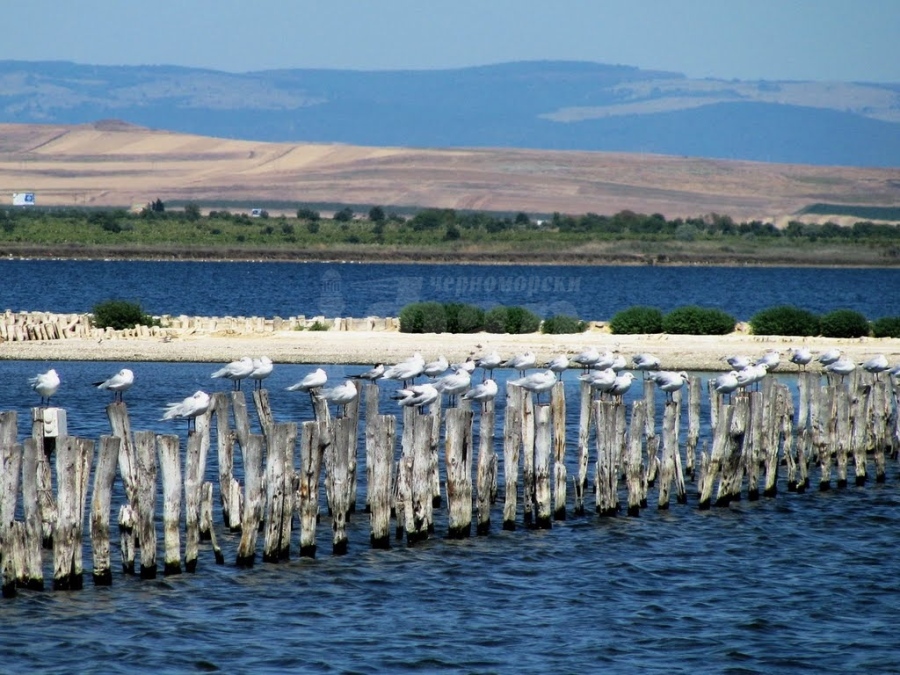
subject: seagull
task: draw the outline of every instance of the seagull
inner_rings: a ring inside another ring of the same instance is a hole
[[[381,378],[385,370],[385,367],[383,363],[378,363],[371,369],[363,373],[352,376],[352,378],[373,381]]]
[[[92,384],[100,390],[109,390],[114,392],[114,400],[121,401],[123,393],[133,385],[134,379],[134,373],[129,369],[121,369],[120,371],[106,380],[101,382],[96,382]]]
[[[394,393],[391,397],[399,402],[400,406],[418,408],[420,412],[424,412],[424,407],[433,403],[439,398],[440,393],[436,387],[430,383],[425,383],[420,385],[413,385],[408,388],[401,389]]]
[[[248,377],[254,368],[253,360],[248,355],[237,361],[230,362],[218,370],[212,373],[211,378],[223,378],[232,380],[234,390],[240,390],[240,384],[242,380]]]
[[[489,377],[492,377],[494,369],[501,366],[504,361],[500,356],[497,351],[494,351],[489,354],[476,359],[475,363],[477,367],[481,368],[487,373]]]
[[[413,356],[406,360],[386,368],[380,377],[384,379],[398,380],[406,383],[410,382],[423,373],[425,363],[424,359],[418,351]]]
[[[314,389],[317,389],[325,385],[327,381],[327,375],[323,368],[319,368],[305,376],[302,380],[288,387],[286,391],[299,391],[310,392]]]
[[[470,374],[473,373],[476,367],[476,361],[469,355],[464,362],[460,363],[454,363],[449,365],[450,369],[455,370],[463,369]]]
[[[732,369],[736,371],[741,371],[751,365],[751,360],[749,357],[742,355],[732,355],[730,356],[723,357]]]
[[[645,372],[645,378],[647,372],[659,370],[660,366],[661,366],[660,361],[656,356],[648,353],[633,354],[632,360],[634,369]]]
[[[619,354],[615,355],[612,363],[610,367],[617,373],[621,371],[626,369],[627,363],[625,357]]]
[[[556,374],[552,370],[547,370],[538,372],[509,381],[512,384],[520,386],[528,391],[538,394],[538,402],[540,402],[540,396],[543,392],[548,391],[554,386],[557,380]]]
[[[190,432],[191,426],[191,420],[195,420],[199,416],[205,413],[209,410],[211,400],[208,394],[201,390],[199,390],[192,395],[186,398],[181,401],[168,404],[160,421],[176,419],[188,419],[188,429]]]
[[[564,354],[560,354],[544,365],[544,367],[551,370],[558,375],[568,369],[569,365],[569,358]]]
[[[766,351],[764,355],[757,360],[754,365],[765,365],[769,373],[776,370],[780,362],[780,352],[777,350],[771,349]]]
[[[493,379],[487,379],[468,390],[462,397],[463,400],[476,401],[481,403],[483,411],[486,406],[487,402],[493,400],[496,396],[498,392],[498,387],[496,383]]]
[[[660,371],[652,376],[661,391],[665,392],[668,400],[672,399],[672,394],[683,387],[689,380],[687,373],[683,371],[676,372],[668,371]]]
[[[789,360],[793,363],[797,365],[802,369],[812,361],[812,353],[807,347],[792,348],[788,349],[790,353]]]
[[[322,397],[327,401],[334,403],[342,408],[342,417],[346,412],[346,406],[358,397],[358,392],[354,380],[346,380],[345,382],[330,389],[323,390],[321,393]]]
[[[882,354],[880,354],[860,364],[861,367],[868,372],[874,374],[876,379],[881,372],[889,370],[890,366],[886,357]]]
[[[850,360],[842,357],[826,366],[826,371],[839,375],[842,383],[845,376],[851,374],[857,365]]]
[[[599,392],[602,398],[602,394],[610,391],[615,383],[617,376],[616,372],[610,368],[606,368],[601,370],[593,370],[579,376],[579,380],[590,383],[591,388]]]
[[[824,366],[828,366],[834,363],[840,359],[842,354],[842,350],[838,348],[833,348],[821,354],[818,358],[818,362]]]
[[[763,364],[749,365],[737,372],[736,377],[739,388],[743,389],[757,383],[763,379],[767,373],[767,367]]]
[[[592,367],[597,370],[601,370],[613,367],[617,359],[616,355],[612,352],[607,350],[600,355],[600,359]]]
[[[43,405],[46,398],[46,403],[49,407],[51,397],[55,395],[60,385],[60,379],[55,369],[51,369],[46,372],[36,375],[35,377],[29,378],[28,382],[33,390],[40,394],[41,398],[41,404]]]
[[[596,364],[601,358],[601,356],[597,349],[593,347],[589,347],[573,357],[572,357],[571,361],[577,364],[586,371]]]
[[[621,400],[622,396],[627,392],[633,382],[634,376],[632,372],[625,372],[618,375],[609,391],[610,395],[617,397]]]
[[[451,406],[455,404],[456,396],[463,393],[470,387],[471,381],[471,376],[464,368],[458,368],[453,372],[435,381],[434,385],[438,392],[446,393],[449,397]]]
[[[262,389],[262,381],[272,373],[273,369],[273,364],[271,360],[268,356],[261,356],[261,357],[253,359],[253,368],[248,377],[255,381],[255,388]]]
[[[536,358],[533,352],[529,351],[522,354],[517,354],[502,364],[504,367],[516,369],[520,375],[520,379],[524,377],[524,371],[536,364]]]
[[[721,374],[713,380],[713,386],[715,391],[722,395],[730,397],[732,393],[740,387],[737,371],[732,370],[731,372]]]
[[[431,378],[438,377],[444,373],[449,368],[449,364],[446,358],[441,354],[438,359],[434,361],[424,364],[423,371],[424,375]]]

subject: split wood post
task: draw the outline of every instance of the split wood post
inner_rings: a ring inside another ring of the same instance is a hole
[[[554,491],[553,520],[566,520],[567,484],[566,453],[566,404],[564,382],[558,381],[551,390],[551,402],[552,432],[554,456],[553,475]]]
[[[679,504],[687,504],[687,495],[684,471],[680,449],[680,428],[682,416],[682,392],[679,390],[673,393],[673,399],[675,406],[674,439],[674,478],[676,493],[676,499]],[[624,428],[624,417],[620,417],[620,423]]]
[[[299,484],[296,500],[300,523],[300,556],[314,558],[316,551],[316,527],[319,511],[319,483],[322,463],[323,449],[319,442],[319,432],[320,426],[318,422],[309,421],[302,423],[300,430],[300,467],[298,472]]]
[[[847,386],[839,386],[836,391],[835,445],[837,472],[837,485],[839,489],[847,486],[848,454],[850,450],[850,409],[851,399],[849,390]]]
[[[24,544],[25,548],[25,557],[24,582],[26,587],[31,590],[44,590],[42,551],[42,542],[41,513],[38,495],[38,468],[43,449],[34,437],[25,439],[23,445],[22,476],[22,501],[25,530]]]
[[[242,446],[244,465],[244,486],[245,492],[243,508],[243,518],[241,530],[241,537],[237,552],[236,563],[238,567],[251,567],[255,564],[256,546],[260,522],[262,517],[262,460],[264,439],[262,435],[249,434]]]
[[[81,588],[83,584],[83,550],[84,528],[87,498],[91,469],[95,452],[95,441],[90,439],[76,438],[76,460],[78,464],[76,468],[77,528],[75,536],[76,541],[75,545],[73,561],[77,587]]]
[[[199,491],[206,472],[206,466],[211,443],[211,437],[212,417],[215,411],[215,400],[213,400],[209,409],[204,414],[196,417],[193,432],[199,439],[194,441],[199,447],[194,451],[198,466],[192,469],[198,477],[197,488],[197,493],[189,495],[185,493],[185,507],[191,509],[197,521],[199,529],[199,540],[208,542],[211,538],[211,520],[208,527],[200,518],[200,502]],[[189,431],[187,444],[188,450],[191,450],[191,434]],[[187,466],[184,474],[187,475]]]
[[[365,421],[364,425],[365,435],[366,481],[367,486],[364,510],[367,514],[371,512],[372,481],[372,473],[374,460],[373,455],[375,451],[376,435],[374,423],[379,414],[380,389],[376,383],[368,383],[364,386],[365,406]]]
[[[523,391],[521,414],[522,463],[523,475],[523,521],[526,527],[533,525],[533,512],[535,500],[535,477],[534,473],[535,453],[535,417],[534,394],[529,391]]]
[[[355,399],[345,406],[344,415],[349,421],[346,423],[348,427],[345,432],[348,437],[348,481],[347,485],[348,515],[356,512],[356,507],[358,490],[357,469],[357,442],[359,418],[360,399],[358,395]]]
[[[664,510],[669,508],[671,485],[675,475],[675,456],[678,452],[678,447],[677,437],[675,432],[677,404],[673,401],[665,402],[662,432],[662,457],[659,474],[658,509]]]
[[[106,410],[111,429],[112,435],[121,439],[118,458],[118,465],[127,501],[133,508],[137,508],[137,469],[134,440],[131,428],[127,405],[122,401],[107,404]]]
[[[700,377],[690,376],[688,383],[688,434],[686,442],[686,454],[685,471],[692,481],[696,481],[696,452],[700,434],[700,417],[702,390]]]
[[[185,461],[184,484],[185,516],[185,569],[190,573],[195,572],[199,554],[199,543],[202,537],[201,532],[207,533],[205,538],[211,537],[211,520],[205,523],[201,517],[201,491],[203,480],[202,451],[201,453],[202,435],[193,431],[188,433]]]
[[[329,478],[333,472],[333,450],[334,436],[333,421],[330,415],[327,401],[317,391],[311,393],[315,418],[319,426],[318,433],[318,438],[324,466],[325,480],[326,503],[330,514],[332,506],[333,497],[331,492],[332,484]]]
[[[651,379],[643,379],[643,399],[646,407],[645,426],[647,457],[647,481],[650,486],[654,485],[660,464],[658,455],[660,440],[656,432],[656,382]]]
[[[441,431],[442,409],[442,397],[438,397],[430,409],[432,425],[429,440],[429,479],[431,487],[432,497],[431,501],[425,504],[425,510],[428,529],[430,533],[434,533],[434,508],[439,508],[442,503],[439,460],[439,448]]]
[[[587,486],[589,461],[589,438],[591,422],[592,406],[592,389],[589,383],[581,380],[580,387],[579,428],[577,450],[577,473],[574,483],[574,493],[575,491],[573,510],[576,515],[585,515],[584,497]]]
[[[239,445],[244,450],[248,441],[251,431],[246,399],[243,391],[231,391],[232,410],[233,408],[235,427],[235,435]]]
[[[545,405],[538,405],[535,411],[534,462],[535,525],[539,529],[550,529],[552,525],[552,511],[550,477],[551,439],[551,406]]]
[[[92,574],[95,586],[112,586],[112,571],[110,558],[109,531],[110,506],[112,495],[112,486],[116,479],[116,465],[119,455],[119,450],[123,440],[117,436],[100,436],[100,450],[97,460],[97,467],[94,472],[94,486],[91,499],[91,548],[94,557]]]
[[[275,423],[271,409],[268,390],[264,389],[253,390],[253,397],[255,406],[263,435],[267,438],[272,434],[272,430]]]
[[[504,478],[505,490],[502,529],[507,530],[515,530],[516,525],[515,521],[517,508],[518,468],[522,425],[521,412],[524,389],[517,385],[507,383],[507,398],[504,425]]]
[[[79,459],[76,438],[67,436],[57,438],[56,455],[56,471],[58,494],[58,507],[57,518],[53,535],[54,575],[53,590],[71,590],[81,588],[81,578],[76,578],[75,567],[75,546],[81,546],[78,523],[78,483]]]
[[[610,401],[598,401],[593,402],[593,419],[595,420],[596,432],[597,460],[595,466],[595,503],[596,513],[602,516],[614,515],[615,511],[613,504],[612,492],[616,483],[616,474],[614,450],[615,424],[615,408],[616,404]]]
[[[759,500],[759,493],[760,459],[768,444],[768,425],[771,421],[772,415],[770,407],[773,402],[770,396],[758,391],[752,391],[738,398],[742,401],[745,396],[749,406],[745,431],[740,436],[740,447],[747,476],[748,490],[748,500],[753,501]],[[743,406],[736,409],[735,414],[743,413]],[[765,387],[764,392],[768,391],[770,387]],[[773,380],[767,377],[767,383]],[[735,430],[733,417],[733,432]]]
[[[472,504],[472,463],[473,415],[470,409],[450,408],[446,413],[445,467],[448,508],[448,536],[453,539],[466,538],[471,534]]]
[[[390,525],[393,464],[395,441],[396,415],[376,415],[377,406],[370,409],[367,398],[367,449],[371,438],[371,451],[367,451],[367,474],[368,478],[367,503],[369,505],[371,530],[370,542],[373,549],[386,549],[390,547]]]
[[[139,431],[134,434],[136,465],[138,507],[137,512],[137,537],[141,553],[141,564],[140,575],[142,579],[156,579],[157,569],[156,557],[157,553],[157,535],[154,522],[155,513],[157,468],[155,448],[155,434],[151,431]]]
[[[14,521],[18,491],[19,478],[22,474],[23,448],[21,444],[16,443],[17,425],[17,414],[13,411],[0,413],[0,559],[2,559],[2,597],[15,597],[17,581],[22,575],[25,560],[20,560],[16,550]],[[24,545],[20,555],[24,558]]]
[[[724,403],[719,406],[717,417],[717,424],[714,431],[713,442],[708,461],[703,462],[702,474],[699,486],[699,509],[704,510],[710,509],[713,485],[730,457],[731,448],[729,434],[733,412],[733,405]]]
[[[885,466],[885,452],[887,433],[887,420],[890,415],[890,399],[887,380],[876,379],[873,389],[872,408],[872,414],[871,419],[872,425],[871,444],[875,469],[875,483],[882,483],[886,481]]]
[[[418,414],[416,410],[410,407],[402,407],[403,425],[401,436],[401,453],[396,465],[394,492],[394,513],[396,521],[396,539],[402,539],[407,525],[408,516],[411,512],[410,507],[411,502],[412,472],[414,461],[414,448],[415,420]]]
[[[137,533],[138,513],[136,506],[126,503],[120,506],[118,517],[118,522],[120,546],[123,573],[130,575],[135,574],[135,558],[137,546],[138,531]]]
[[[294,502],[293,482],[294,478],[293,463],[297,434],[297,424],[292,422],[273,424],[269,429],[269,450],[267,460],[267,496],[265,520],[266,526],[266,533],[263,556],[264,562],[277,562],[290,559],[291,526]]]
[[[44,416],[48,408],[32,408],[32,437],[36,439],[41,449],[38,459],[37,476],[38,499],[41,515],[41,525],[43,544],[43,548],[52,548],[53,534],[57,517],[57,505],[54,499],[53,482],[53,473],[51,467],[51,458],[58,442],[58,438],[45,436],[44,432],[45,428]]]
[[[776,443],[774,450],[767,455],[767,461],[766,484],[764,494],[768,497],[774,497],[777,492],[778,458],[777,452],[779,441],[783,439],[782,443],[783,455],[789,467],[796,466],[793,447],[793,426],[794,410],[793,399],[789,388],[785,385],[779,384],[776,389],[778,393],[776,426],[777,424]]]
[[[753,448],[748,448],[747,433],[749,429],[751,416],[751,395],[745,394],[737,397],[735,403],[728,434],[729,452],[726,456],[716,501],[716,506],[728,506],[732,501],[740,501],[743,475]]]
[[[819,491],[829,490],[831,486],[832,458],[835,423],[836,390],[833,385],[817,388],[816,404],[811,410],[815,417],[814,432],[814,441],[817,452],[820,469],[820,476]]]
[[[870,405],[873,386],[868,384],[859,386],[853,390],[851,404],[851,416],[850,447],[854,456],[855,486],[861,486],[865,485],[867,478],[866,456],[867,444],[868,420],[870,411]]]
[[[414,416],[413,451],[412,471],[410,477],[410,497],[406,505],[406,518],[405,526],[408,545],[412,545],[429,537],[429,523],[427,519],[427,513],[432,501],[433,493],[431,479],[431,444],[435,413],[427,415],[418,414]]]
[[[642,447],[645,425],[646,403],[642,400],[634,403],[632,409],[632,415],[627,437],[627,451],[625,463],[626,475],[626,482],[628,490],[628,500],[627,515],[632,516],[638,516],[645,495],[644,490],[643,451]]]
[[[213,395],[213,409],[215,413],[217,445],[218,471],[219,491],[224,525],[231,531],[239,531],[241,521],[241,507],[240,488],[233,474],[234,452],[234,442],[235,438],[230,429],[229,415],[230,407],[230,396],[224,392],[218,392]]]
[[[493,447],[495,428],[495,418],[494,401],[490,400],[483,404],[479,425],[479,444],[476,487],[477,501],[477,510],[476,533],[481,536],[489,533],[491,516],[490,511],[492,501],[491,496],[492,485],[496,483],[496,472],[497,462]]]
[[[158,435],[157,440],[157,449],[162,477],[163,493],[164,570],[164,576],[181,574],[180,531],[180,522],[182,495],[182,479],[180,463],[180,443],[178,435]]]
[[[332,554],[337,555],[346,554],[348,547],[347,522],[349,514],[351,501],[350,488],[350,472],[349,468],[351,449],[350,433],[355,432],[354,425],[354,419],[346,415],[334,420],[333,424],[334,434],[334,441],[331,447],[332,455],[331,475],[326,474],[326,482],[331,482],[332,544]]]
[[[210,481],[205,481],[201,487],[200,518],[200,526],[201,530],[209,532],[209,538],[213,551],[216,564],[220,565],[224,564],[224,556],[218,543],[213,520],[213,483]]]

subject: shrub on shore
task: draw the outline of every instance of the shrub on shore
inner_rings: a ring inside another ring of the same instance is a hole
[[[421,302],[407,305],[400,311],[400,331],[407,333],[438,333],[445,332],[447,323],[446,313],[443,304],[438,302]]]
[[[758,335],[811,336],[819,335],[820,327],[819,317],[811,312],[792,306],[779,306],[759,311],[749,320],[753,334]]]
[[[474,305],[459,303],[445,303],[444,308],[446,319],[446,331],[450,333],[474,333],[483,330],[485,321],[485,312],[481,308]]]
[[[646,306],[634,306],[616,313],[609,323],[610,331],[615,334],[653,334],[662,332],[663,314],[658,308]]]
[[[850,338],[869,336],[871,328],[865,316],[859,312],[847,309],[838,309],[823,315],[820,320],[821,328],[821,335],[825,337]]]
[[[895,316],[891,317],[883,317],[872,323],[872,332],[874,337],[879,337],[900,338],[900,316]]]
[[[705,308],[697,306],[686,306],[672,310],[663,319],[663,332],[672,334],[695,335],[724,335],[734,331],[736,323],[734,317],[720,310],[711,308]]]
[[[541,325],[541,332],[545,334],[567,334],[585,332],[587,324],[576,317],[565,315],[554,315],[543,321]]]
[[[92,322],[95,327],[102,328],[110,328],[117,330],[133,328],[138,325],[152,326],[159,325],[159,321],[143,311],[139,303],[122,300],[109,300],[96,304],[92,311],[93,315]]]

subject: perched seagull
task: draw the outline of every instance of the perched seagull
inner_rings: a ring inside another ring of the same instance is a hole
[[[106,380],[101,382],[92,383],[100,390],[109,390],[114,392],[114,400],[121,401],[123,393],[133,385],[134,381],[134,373],[129,369],[121,369],[120,371]]]
[[[240,384],[242,380],[248,377],[254,368],[253,360],[248,355],[237,361],[230,362],[218,370],[212,373],[211,378],[223,378],[231,380],[235,390],[240,390]]]
[[[616,362],[616,355],[610,351],[605,351],[600,355],[600,359],[592,367],[597,370],[602,370],[613,367]]]
[[[558,375],[568,369],[569,365],[569,358],[564,354],[560,354],[544,365],[544,367],[551,370]]]
[[[436,387],[428,382],[420,385],[413,385],[409,388],[401,389],[394,393],[391,397],[399,402],[400,406],[418,408],[420,412],[424,412],[424,407],[433,403],[439,398],[440,393]]]
[[[780,362],[780,352],[777,350],[771,349],[766,351],[764,355],[757,360],[754,365],[765,365],[768,372],[772,372],[777,369]]]
[[[592,389],[600,393],[601,396],[611,390],[617,378],[617,373],[611,368],[607,368],[600,370],[592,370],[579,376],[579,380],[589,383]]]
[[[634,374],[630,372],[623,372],[625,373],[618,374],[612,386],[609,391],[610,395],[617,397],[621,400],[622,396],[626,393],[631,386],[634,378]]]
[[[613,362],[610,367],[617,373],[626,369],[627,365],[626,358],[622,355],[618,354],[614,356]]]
[[[493,400],[496,396],[498,392],[498,387],[496,383],[493,379],[487,379],[468,390],[462,397],[465,400],[476,401],[482,403],[483,410],[487,402]]]
[[[891,368],[889,372],[892,376],[896,377],[900,377],[900,364],[897,364]]]
[[[35,377],[29,378],[28,382],[33,390],[40,394],[41,398],[41,404],[43,405],[46,398],[46,404],[49,405],[51,397],[55,395],[60,385],[60,379],[55,369],[51,369],[46,372],[36,375]]]
[[[882,354],[880,354],[860,364],[861,367],[868,372],[874,374],[877,378],[880,373],[889,370],[890,366],[886,357]]]
[[[761,381],[767,375],[767,367],[763,364],[749,365],[737,372],[736,376],[739,388],[744,389]]]
[[[537,372],[509,381],[510,383],[521,387],[531,392],[537,393],[539,401],[542,393],[550,390],[555,384],[557,380],[556,374],[552,370],[548,370]]]
[[[676,372],[668,371],[661,371],[652,375],[652,378],[660,389],[666,393],[667,399],[671,399],[674,392],[682,388],[689,380],[687,373],[683,371]]]
[[[199,416],[207,412],[209,409],[211,401],[210,396],[202,390],[199,390],[192,395],[186,398],[181,401],[168,404],[160,421],[176,419],[188,419],[188,429],[190,432],[191,426],[191,420],[195,420]]]
[[[493,371],[496,368],[501,366],[504,361],[496,351],[490,353],[475,360],[476,366],[482,368],[488,375],[488,377],[492,377]]]
[[[856,364],[851,360],[842,357],[826,366],[825,370],[840,376],[842,383],[845,376],[851,374],[856,367]]]
[[[737,371],[732,370],[731,372],[721,374],[713,380],[713,386],[716,392],[722,395],[730,397],[732,393],[740,387]]]
[[[433,383],[436,390],[442,393],[446,393],[449,397],[451,406],[455,404],[456,396],[467,391],[471,384],[471,376],[464,368],[457,368],[455,371],[440,378]]]
[[[476,367],[476,360],[469,356],[461,363],[454,363],[449,366],[451,370],[456,370],[463,369],[471,375],[474,371]]]
[[[732,355],[730,356],[723,357],[732,369],[736,371],[741,371],[751,365],[751,360],[749,357],[742,355]]]
[[[384,371],[381,376],[382,379],[398,380],[406,383],[410,382],[423,373],[425,364],[424,359],[418,351],[411,358],[388,367]]]
[[[385,367],[383,363],[378,363],[371,369],[363,373],[352,376],[352,378],[373,381],[381,378],[385,370]]]
[[[345,382],[332,388],[328,389],[322,390],[321,395],[324,399],[341,407],[341,418],[346,412],[346,406],[358,397],[358,391],[354,380],[346,380]]]
[[[648,371],[656,371],[660,369],[660,360],[654,355],[647,353],[633,354],[632,360],[634,369],[645,373],[645,378]]]
[[[504,367],[516,369],[520,375],[520,379],[524,377],[524,371],[536,365],[536,358],[533,352],[528,351],[522,354],[517,354],[502,364]]]
[[[423,374],[431,378],[439,377],[449,368],[449,364],[446,358],[441,354],[438,359],[434,361],[425,364],[423,368]]]
[[[271,375],[274,366],[270,358],[266,356],[261,356],[261,357],[253,359],[253,369],[248,377],[255,381],[255,388],[262,389],[262,381]]]
[[[834,363],[840,359],[842,355],[842,350],[838,348],[834,348],[829,350],[828,350],[820,355],[817,360],[823,366],[828,366]]]
[[[805,366],[809,364],[812,360],[812,353],[807,347],[792,348],[789,349],[790,354],[789,359],[792,363],[798,365],[800,369],[805,369]]]
[[[298,391],[311,392],[312,390],[320,388],[326,384],[327,380],[327,375],[323,368],[318,368],[305,376],[302,380],[288,387],[286,391]]]
[[[597,349],[593,347],[589,347],[573,357],[572,357],[571,361],[577,364],[586,371],[592,367],[600,360],[601,356]]]

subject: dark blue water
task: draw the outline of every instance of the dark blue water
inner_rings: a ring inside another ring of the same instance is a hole
[[[233,316],[396,316],[404,305],[416,301],[467,302],[487,308],[498,304],[525,306],[543,317],[561,313],[589,320],[608,320],[618,311],[636,305],[656,306],[664,311],[691,304],[721,309],[744,321],[761,309],[788,303],[820,314],[843,307],[860,311],[870,319],[900,315],[900,272],[894,269],[739,268],[725,267],[512,266],[316,263],[83,261],[57,260],[0,260],[0,309],[87,313],[97,303],[114,297],[137,302],[150,314]]]
[[[7,672],[344,672],[496,672],[500,673],[615,672],[847,673],[900,671],[895,635],[900,616],[900,549],[897,545],[900,501],[898,466],[890,461],[887,484],[795,495],[782,488],[777,497],[699,512],[694,485],[689,486],[689,503],[660,512],[651,506],[637,518],[572,517],[547,531],[528,530],[521,526],[514,532],[499,531],[503,504],[494,507],[492,535],[461,541],[445,540],[446,514],[436,510],[436,536],[412,549],[397,541],[391,551],[370,551],[366,515],[351,518],[349,555],[330,556],[330,521],[324,513],[318,532],[319,557],[240,570],[229,564],[219,567],[204,544],[197,574],[146,581],[122,576],[115,568],[113,588],[95,588],[90,581],[90,551],[85,551],[86,584],[82,592],[20,592],[18,598],[0,601],[0,670]],[[210,378],[211,364],[134,363],[137,384],[126,396],[134,428],[184,435],[183,423],[158,422],[162,405],[201,388],[223,388]],[[57,363],[63,382],[56,403],[69,411],[69,433],[94,438],[109,431],[103,408],[109,397],[89,385],[120,368],[120,363]],[[27,433],[29,407],[38,401],[24,381],[44,367],[35,362],[0,362],[0,410],[18,409],[21,435]],[[307,396],[283,390],[316,366],[277,366],[267,384],[276,421],[312,419]],[[572,477],[577,423],[577,379],[572,371],[565,376],[568,402],[568,471]],[[238,539],[218,529],[227,562],[233,563]],[[382,393],[382,412],[396,412],[388,384]],[[334,381],[359,369],[325,366]],[[207,469],[208,480],[216,475],[215,438]],[[641,394],[638,384],[626,397],[628,404]],[[360,456],[361,502],[365,459]]]

